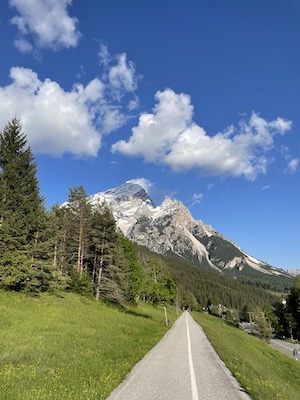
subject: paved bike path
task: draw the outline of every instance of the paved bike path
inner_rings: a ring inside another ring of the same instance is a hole
[[[173,326],[163,338],[133,369],[122,384],[109,396],[106,400],[247,400],[251,399],[243,390],[217,355],[200,326],[194,320],[188,312],[184,312],[177,320]]]

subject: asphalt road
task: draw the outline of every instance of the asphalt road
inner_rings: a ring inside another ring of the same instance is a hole
[[[300,360],[300,346],[299,344],[295,344],[282,340],[276,339],[272,339],[270,343],[271,346],[277,350],[278,350],[292,358],[296,359],[296,358],[293,354],[293,350],[296,348],[298,350],[298,354],[297,359]]]
[[[250,399],[217,355],[205,335],[202,329],[186,311],[178,319],[174,325],[159,343],[136,365],[123,383],[109,396],[107,400],[243,400]]]

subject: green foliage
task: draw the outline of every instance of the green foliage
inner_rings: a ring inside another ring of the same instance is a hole
[[[168,257],[160,255],[155,255],[160,265],[162,265],[166,275],[170,276],[174,281],[177,287],[178,291],[180,305],[184,307],[189,307],[193,309],[207,307],[209,298],[215,306],[219,304],[231,309],[236,309],[239,313],[246,305],[251,311],[257,306],[262,307],[266,304],[273,304],[278,299],[266,291],[252,286],[243,284],[237,280],[213,271],[202,268],[178,257]],[[137,248],[140,254],[140,258],[150,258],[152,253],[146,247],[138,246]]]
[[[253,321],[257,327],[262,339],[269,343],[272,336],[272,329],[271,325],[266,316],[265,312],[264,312],[258,307],[257,307],[253,310],[252,315],[252,317]]]
[[[298,339],[300,339],[300,277],[296,277],[288,299],[288,307],[292,316],[294,322],[293,325],[293,332],[294,336]]]
[[[192,292],[192,291],[184,287],[179,283],[178,284],[178,305],[184,309],[188,309],[195,310],[199,308],[199,305],[195,296]]]
[[[83,295],[81,296],[93,297],[93,286],[90,278],[87,274],[83,273],[83,274],[78,273],[76,269],[72,268],[70,268],[69,273],[69,278],[66,290],[78,294]]]
[[[248,285],[267,290],[277,292],[283,292],[287,293],[290,289],[294,281],[290,277],[282,276],[277,276],[266,274],[261,273],[258,271],[252,268],[247,265],[244,265],[242,270],[240,270],[237,275],[236,271],[231,271],[228,275],[236,276],[239,281]]]
[[[73,250],[72,258],[73,262],[76,267],[78,274],[83,274],[84,267],[88,243],[88,237],[90,229],[91,220],[91,205],[88,203],[87,194],[82,185],[69,189],[68,203],[68,207],[71,212],[69,212],[68,231],[70,240],[72,244],[72,252]]]
[[[119,234],[118,237],[118,242],[123,252],[123,255],[125,260],[123,268],[124,278],[126,282],[126,286],[125,299],[128,301],[134,300],[138,300],[141,294],[142,290],[143,274],[143,270],[139,262],[136,250],[133,243],[123,235]]]
[[[284,302],[277,302],[276,307],[276,315],[278,319],[277,333],[285,336],[291,339],[296,339],[300,340],[300,277],[295,277],[294,284],[291,289],[290,293],[287,297],[287,300]]]
[[[118,248],[116,226],[111,210],[104,204],[99,205],[92,209],[91,224],[92,229],[90,234],[89,255],[89,268],[93,278],[95,293],[96,300],[104,299],[114,302],[121,302],[124,297],[125,286],[123,273],[121,268],[122,264],[121,256]]]
[[[200,240],[205,246],[209,248],[211,259],[214,264],[222,266],[236,257],[240,257],[243,258],[243,254],[233,244],[219,236],[213,236],[209,237],[204,235]]]
[[[40,257],[38,250],[44,212],[43,200],[40,195],[37,177],[37,166],[30,147],[27,146],[26,138],[22,131],[20,122],[14,117],[4,128],[0,136],[0,184],[1,188],[0,203],[0,287],[11,290],[21,290],[37,292],[45,289],[45,283],[47,272],[47,266],[44,270],[44,264],[39,262]]]
[[[167,303],[173,303],[175,299],[176,295],[176,286],[174,280],[169,276],[165,272],[163,268],[160,264],[157,257],[152,254],[149,258],[144,256],[141,261],[144,269],[144,274],[142,284],[141,295],[144,301],[149,302],[152,304]]]

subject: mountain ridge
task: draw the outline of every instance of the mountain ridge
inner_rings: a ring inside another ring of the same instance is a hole
[[[226,238],[212,227],[201,220],[195,220],[190,211],[185,205],[176,199],[167,198],[157,207],[143,187],[135,183],[126,182],[120,186],[90,196],[90,204],[106,203],[111,209],[115,218],[118,229],[127,237],[138,244],[142,245],[159,254],[173,254],[200,265],[205,264],[221,273],[227,273],[236,277],[243,274],[247,270],[247,274],[257,273],[266,275],[290,277],[288,273],[281,269],[272,266],[248,254],[232,241]]]

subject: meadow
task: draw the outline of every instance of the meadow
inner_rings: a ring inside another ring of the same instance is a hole
[[[242,330],[231,324],[219,318],[204,314],[193,312],[193,316],[203,329],[220,357],[241,384],[254,400],[300,400],[300,363],[279,352],[272,348],[266,343],[257,338],[247,334]]]
[[[114,307],[70,293],[64,293],[59,296],[44,294],[35,298],[12,292],[0,292],[0,400],[105,400],[109,394],[125,377],[132,368],[160,339],[168,329],[165,325],[163,306],[154,307],[143,303],[123,307]],[[300,363],[282,354],[257,338],[248,335],[233,325],[210,315],[193,312],[193,317],[199,322],[221,358],[254,400],[299,400],[300,386]],[[168,306],[168,315],[170,322],[169,328],[177,317],[175,308]]]
[[[110,306],[70,293],[66,293],[60,296],[45,294],[35,298],[16,293],[0,291],[0,400],[75,400],[103,400],[122,381],[131,369],[159,340],[167,330],[164,321],[163,307],[154,307],[142,303],[136,306],[131,305],[123,309]],[[168,316],[171,324],[177,317],[175,309],[168,307]]]

